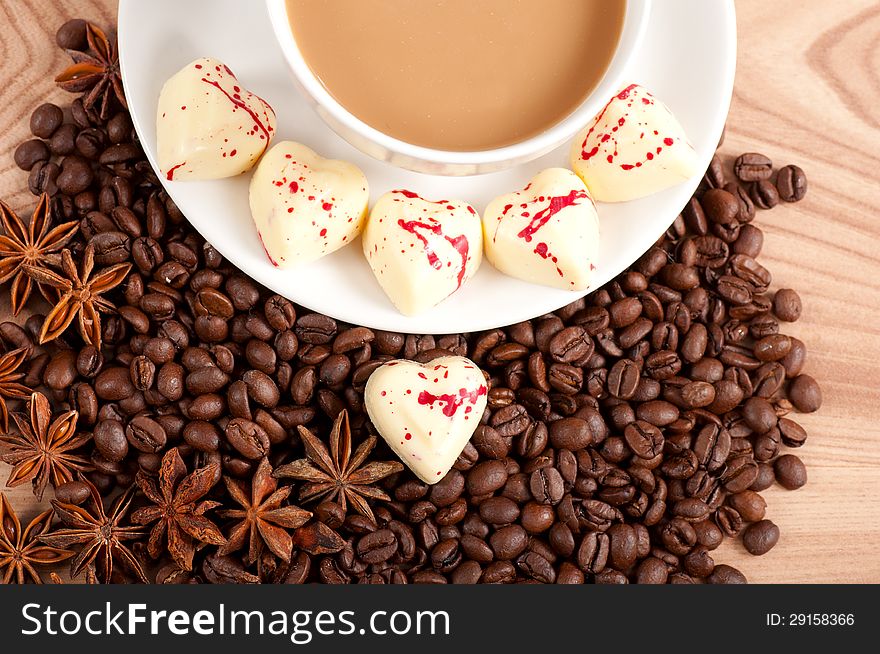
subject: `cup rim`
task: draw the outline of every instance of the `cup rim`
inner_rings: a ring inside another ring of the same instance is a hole
[[[639,48],[646,32],[653,0],[626,0],[624,24],[615,53],[602,79],[578,107],[564,118],[538,134],[513,144],[485,150],[467,151],[444,150],[416,145],[389,135],[373,127],[348,110],[334,98],[310,68],[297,44],[290,26],[286,0],[266,0],[266,7],[276,39],[297,82],[318,106],[332,119],[355,133],[361,138],[389,152],[432,166],[459,166],[474,169],[503,166],[506,162],[521,163],[533,159],[559,146],[576,135],[601,109],[605,102],[617,92],[624,81],[630,61]],[[346,135],[340,133],[341,137],[352,142]]]

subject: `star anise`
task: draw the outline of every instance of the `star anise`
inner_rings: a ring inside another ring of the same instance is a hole
[[[272,467],[267,458],[263,458],[253,477],[249,494],[243,482],[227,477],[223,477],[230,497],[243,508],[220,511],[221,517],[239,520],[231,529],[226,544],[219,548],[218,553],[223,556],[239,550],[248,542],[247,563],[255,563],[265,547],[285,562],[290,562],[293,545],[293,540],[287,530],[297,529],[305,524],[313,514],[294,505],[282,506],[293,488],[289,486],[278,489],[278,481],[272,477]]]
[[[16,584],[24,584],[27,578],[37,584],[41,584],[42,580],[35,567],[60,563],[74,556],[74,552],[66,549],[56,548],[40,543],[39,538],[50,531],[54,512],[49,510],[37,515],[24,530],[16,513],[4,494],[0,494],[0,572],[2,572],[2,584],[12,583],[14,575]]]
[[[103,583],[108,583],[112,576],[114,564],[117,559],[143,583],[147,583],[146,576],[137,558],[125,543],[141,538],[144,534],[138,527],[121,525],[128,511],[136,488],[133,484],[117,498],[108,515],[101,497],[92,483],[84,479],[89,488],[90,498],[85,506],[79,506],[53,500],[52,505],[66,528],[40,537],[42,542],[53,547],[68,548],[74,545],[81,545],[80,550],[71,563],[71,576],[75,577],[94,563],[98,563],[99,577]]]
[[[35,281],[59,289],[61,296],[57,303],[44,320],[40,334],[40,344],[57,339],[77,317],[79,330],[84,341],[100,350],[101,344],[101,322],[99,312],[110,312],[115,309],[110,302],[101,296],[124,281],[131,268],[131,263],[120,263],[103,269],[93,275],[94,259],[94,246],[90,244],[85,247],[81,269],[77,270],[70,250],[66,249],[62,250],[61,266],[63,275],[48,269],[27,265],[23,267]]]
[[[97,576],[93,564],[85,567],[84,579],[83,583],[87,585],[94,585],[98,584]],[[49,576],[53,584],[58,585],[65,585],[66,583],[57,573],[51,572]]]
[[[147,550],[152,558],[159,558],[163,552],[162,543],[167,539],[167,551],[181,569],[191,570],[197,542],[224,546],[226,540],[216,525],[203,515],[208,511],[219,506],[219,502],[202,500],[211,489],[219,472],[219,465],[215,463],[196,470],[188,476],[186,466],[176,447],[164,455],[160,468],[158,482],[140,471],[137,476],[137,484],[153,504],[135,511],[132,516],[133,522],[144,525],[155,523],[149,537]]]
[[[34,211],[28,226],[8,205],[0,201],[0,217],[6,234],[0,236],[0,284],[11,280],[10,292],[12,313],[16,316],[25,305],[32,291],[33,281],[24,269],[25,265],[39,267],[56,266],[60,264],[60,255],[58,251],[64,247],[79,228],[78,221],[71,221],[55,226],[50,230],[51,212],[48,194],[43,193]],[[37,284],[39,289],[49,302],[54,304],[58,299],[56,293],[50,293],[48,288],[41,284]]]
[[[31,480],[35,496],[41,499],[49,482],[55,487],[73,480],[76,471],[86,471],[92,468],[88,459],[73,453],[90,439],[90,434],[76,435],[78,412],[73,410],[65,412],[50,423],[52,412],[48,399],[41,393],[36,392],[31,395],[28,418],[18,414],[12,414],[19,432],[0,435],[0,443],[5,450],[0,459],[14,467],[5,485],[11,488]]]
[[[371,436],[362,443],[352,455],[352,439],[347,411],[342,411],[335,421],[329,437],[330,450],[307,428],[300,426],[299,431],[308,458],[298,460],[277,469],[273,476],[293,478],[304,482],[299,493],[299,500],[306,501],[326,498],[337,502],[345,510],[348,502],[360,513],[375,522],[375,518],[367,498],[386,501],[391,500],[386,493],[371,485],[382,479],[403,469],[402,463],[394,462],[364,462],[377,444],[376,436]]]
[[[101,119],[106,119],[110,116],[114,97],[123,108],[128,108],[123,88],[118,58],[118,50],[115,39],[111,39],[96,25],[87,23],[88,52],[67,50],[74,63],[56,77],[55,81],[64,90],[74,93],[86,93],[83,97],[83,105],[86,110],[97,106]]]
[[[25,348],[20,348],[4,354],[0,357],[0,433],[5,434],[8,430],[8,408],[6,402],[6,398],[19,399],[26,399],[32,391],[18,381],[24,377],[24,373],[17,371],[28,357],[29,351]]]

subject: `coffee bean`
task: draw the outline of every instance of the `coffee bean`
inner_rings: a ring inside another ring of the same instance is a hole
[[[487,523],[491,525],[504,525],[512,523],[516,521],[520,514],[520,510],[516,502],[506,497],[491,497],[480,504],[479,509],[480,517]]]
[[[749,553],[755,555],[762,555],[767,553],[777,544],[780,534],[779,528],[770,520],[761,520],[748,526],[743,534],[743,544]]]
[[[519,556],[526,548],[528,544],[528,536],[525,530],[519,525],[508,525],[499,529],[492,534],[489,542],[495,557],[501,561],[507,561],[512,560]]]
[[[725,224],[736,223],[738,214],[740,209],[737,197],[722,189],[711,189],[705,193],[701,202],[706,214],[710,221],[717,224]]]
[[[748,583],[746,577],[737,569],[725,564],[717,565],[707,579],[710,584],[744,584]]]
[[[746,153],[738,157],[734,164],[734,171],[737,178],[744,182],[756,182],[762,180],[766,180],[771,177],[773,168],[771,160],[764,155],[756,153]]]
[[[550,505],[555,505],[561,500],[564,492],[564,483],[559,471],[551,467],[537,469],[532,472],[529,479],[529,488],[534,499],[541,504]]]
[[[80,505],[86,502],[91,496],[89,488],[87,484],[81,481],[76,480],[60,484],[55,489],[55,499],[66,504]]]
[[[639,584],[665,584],[668,577],[668,567],[664,562],[654,556],[643,560],[637,568],[635,581]]]
[[[766,511],[766,502],[758,493],[753,490],[745,490],[741,492],[731,495],[728,500],[730,504],[741,516],[747,522],[756,522],[763,519]]]
[[[787,165],[778,171],[776,185],[781,199],[786,202],[797,202],[801,200],[805,197],[807,190],[807,179],[803,170],[797,166],[793,165]]]
[[[62,49],[80,51],[85,51],[88,45],[86,36],[87,28],[86,21],[81,19],[71,19],[64,23],[58,30],[55,37],[57,45]]]
[[[161,451],[165,447],[167,440],[167,436],[163,427],[154,420],[146,416],[137,416],[128,423],[125,429],[125,435],[128,442],[132,447],[141,452],[150,453],[156,453]]]
[[[751,430],[758,434],[765,434],[777,425],[777,417],[772,405],[765,399],[757,397],[752,397],[745,401],[743,405],[743,415],[747,424]]]
[[[42,139],[48,139],[63,122],[63,112],[61,108],[56,105],[49,103],[45,103],[38,106],[31,115],[30,120],[30,131],[36,137]]]
[[[788,391],[788,395],[791,402],[798,411],[809,413],[817,411],[821,407],[822,401],[822,393],[815,379],[809,375],[801,374],[794,378],[791,382]]]
[[[806,468],[801,459],[794,455],[786,454],[775,460],[774,467],[777,482],[785,488],[789,490],[795,490],[800,488],[806,484],[807,478]]]
[[[35,139],[23,143],[16,148],[13,156],[15,164],[21,169],[25,171],[30,171],[37,163],[49,161],[50,153],[49,149],[43,141]]]
[[[260,459],[268,454],[271,443],[268,435],[262,427],[256,423],[239,418],[232,418],[225,428],[225,436],[230,445],[240,454],[248,459],[255,460]]]
[[[549,342],[549,353],[554,360],[560,363],[572,363],[587,358],[592,354],[594,347],[592,340],[582,327],[570,327],[559,332]]]
[[[501,436],[506,438],[515,436],[524,432],[528,427],[531,421],[527,411],[523,406],[516,404],[511,404],[502,408],[494,413],[490,421],[491,426],[496,429]]]
[[[108,460],[116,463],[121,462],[126,458],[129,450],[129,444],[126,437],[125,428],[122,421],[109,419],[97,422],[93,431],[93,438],[95,446],[102,456]]]
[[[779,203],[780,197],[775,185],[766,179],[757,182],[750,188],[750,196],[756,207],[766,210],[771,209]]]
[[[554,522],[555,515],[551,506],[532,501],[528,503],[523,507],[520,518],[520,522],[524,529],[531,534],[535,534],[542,533],[550,529]]]
[[[626,427],[624,431],[624,436],[627,444],[635,455],[643,459],[651,459],[659,455],[663,451],[664,439],[662,433],[656,426],[642,420],[637,420]]]
[[[131,382],[128,368],[116,367],[104,368],[96,377],[94,385],[96,393],[101,400],[110,401],[118,401],[129,397],[134,393],[135,389]]]
[[[638,298],[631,297],[622,299],[615,302],[608,307],[608,311],[611,327],[616,328],[626,327],[632,324],[638,319],[641,314],[643,309],[642,304]]]
[[[360,559],[367,563],[376,564],[386,561],[393,556],[397,549],[397,540],[395,535],[390,529],[381,529],[365,535],[358,540],[357,547],[357,554]]]

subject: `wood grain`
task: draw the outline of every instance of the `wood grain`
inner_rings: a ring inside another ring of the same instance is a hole
[[[767,237],[762,262],[774,273],[774,287],[796,287],[805,305],[803,320],[785,329],[809,347],[808,371],[820,380],[825,400],[821,412],[801,418],[811,437],[800,452],[808,466],[810,482],[795,493],[775,488],[767,492],[768,514],[783,530],[779,545],[765,557],[750,557],[739,544],[726,544],[715,558],[741,568],[753,582],[880,582],[880,423],[874,413],[880,406],[880,185],[880,7],[875,0],[846,0],[811,4],[807,12],[799,0],[738,0],[739,54],[737,82],[723,152],[731,157],[743,151],[765,152],[778,164],[797,163],[807,172],[811,184],[807,198],[798,205],[785,206],[757,218]],[[12,149],[27,137],[27,116],[39,102],[65,99],[51,81],[67,60],[54,45],[53,32],[69,16],[83,16],[109,26],[116,12],[114,0],[6,0],[0,4],[0,59],[5,63],[0,73],[0,195],[16,209],[29,212],[33,202],[26,189],[26,175],[12,164]],[[29,517],[37,509],[27,488],[11,491],[14,503]],[[2,300],[0,315],[8,315],[8,302]]]

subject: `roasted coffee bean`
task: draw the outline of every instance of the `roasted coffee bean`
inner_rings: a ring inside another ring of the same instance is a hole
[[[821,407],[822,401],[822,393],[815,379],[809,375],[801,374],[794,378],[789,385],[788,396],[791,402],[798,411],[805,412],[815,412]]]
[[[80,505],[84,503],[91,497],[90,490],[87,484],[81,481],[75,480],[60,484],[55,489],[55,499],[66,504]]]
[[[246,458],[253,460],[259,459],[268,454],[271,443],[267,433],[259,424],[240,418],[232,418],[225,428],[225,435],[228,442],[237,452]]]
[[[528,503],[523,507],[520,518],[520,523],[526,531],[532,534],[536,534],[545,532],[550,529],[554,522],[555,515],[551,506],[532,501]]]
[[[626,427],[624,431],[624,437],[628,446],[637,457],[644,459],[652,459],[663,452],[664,439],[662,433],[656,426],[642,420],[637,420]]]
[[[770,551],[777,543],[779,539],[780,533],[779,527],[769,520],[761,520],[748,526],[743,533],[743,545],[750,554],[757,555],[763,555]]]
[[[280,393],[274,381],[266,374],[257,370],[249,370],[244,373],[241,378],[247,387],[249,397],[255,402],[260,405],[268,408],[272,408],[276,406],[280,399]]]
[[[803,427],[794,421],[787,418],[779,418],[778,425],[782,442],[788,447],[795,448],[803,446],[807,438],[807,434]]]
[[[797,321],[801,317],[802,307],[800,296],[793,289],[781,289],[776,292],[773,301],[773,313],[781,320],[791,322]]]
[[[750,190],[750,196],[756,207],[766,210],[775,207],[779,202],[780,198],[776,186],[772,184],[769,180],[764,179],[753,184]]]
[[[130,237],[122,232],[116,231],[102,231],[91,238],[89,242],[94,248],[95,263],[106,266],[125,262],[130,258],[132,245]],[[170,311],[166,305],[164,311],[167,317],[173,314],[173,305]]]
[[[64,23],[57,31],[55,37],[55,41],[60,48],[66,50],[85,51],[88,46],[87,39],[87,24],[85,20],[81,19],[71,19]]]
[[[68,155],[63,160],[61,164],[61,170],[56,181],[57,185],[61,192],[69,196],[74,196],[86,190],[92,183],[94,179],[94,174],[90,163],[83,157],[76,155]]]
[[[25,171],[30,171],[37,163],[48,161],[51,155],[49,149],[44,142],[38,139],[34,139],[23,143],[16,148],[13,155],[15,163],[18,167]]]
[[[772,405],[765,399],[757,397],[752,397],[745,401],[743,405],[743,415],[747,424],[751,430],[758,434],[765,434],[777,425],[777,417]]]
[[[527,411],[523,406],[516,404],[511,404],[502,408],[494,413],[490,421],[490,425],[497,430],[502,437],[512,437],[523,433],[527,428],[531,421]]]
[[[717,224],[727,224],[736,223],[738,214],[740,209],[737,197],[722,189],[711,189],[704,194],[701,202],[706,214],[710,221]]]
[[[606,381],[608,391],[611,395],[620,399],[630,399],[634,395],[638,385],[641,373],[639,366],[636,362],[630,359],[620,359],[611,369],[608,374]]]
[[[131,382],[128,368],[116,367],[105,368],[96,376],[94,386],[96,393],[101,400],[110,401],[119,401],[132,395],[135,389]]]
[[[496,460],[482,462],[470,470],[467,476],[467,490],[471,495],[478,496],[490,494],[503,487],[507,480],[508,475],[503,462]]]
[[[558,420],[551,423],[549,430],[549,439],[554,448],[563,448],[571,451],[582,449],[591,443],[592,439],[592,433],[588,422],[580,418],[572,417]]]
[[[592,340],[582,327],[570,327],[558,332],[550,341],[548,347],[550,356],[559,363],[572,363],[589,358],[593,351],[594,347]],[[524,347],[520,346],[524,350],[519,357],[523,357],[528,353]]]
[[[756,522],[763,519],[766,511],[766,502],[758,493],[753,490],[747,490],[731,495],[728,499],[729,504],[737,511],[746,522]]]
[[[752,222],[756,215],[756,209],[747,189],[741,185],[736,183],[731,183],[724,186],[724,189],[736,198],[739,204],[739,210],[736,217],[741,226]]]
[[[787,165],[779,170],[777,175],[776,186],[781,199],[786,202],[796,202],[801,200],[805,197],[807,190],[807,179],[803,170],[797,166],[793,165]]]
[[[707,579],[710,584],[746,584],[748,579],[737,569],[728,565],[723,564],[717,565]]]
[[[763,234],[760,229],[750,224],[742,226],[738,237],[731,248],[732,253],[746,255],[756,259],[761,252],[763,245]]]
[[[125,429],[125,435],[128,442],[133,448],[141,452],[148,453],[157,453],[164,449],[167,441],[167,436],[163,427],[154,420],[146,416],[137,416],[128,423]]]
[[[771,177],[773,168],[771,160],[764,155],[756,153],[746,153],[738,157],[734,164],[734,171],[737,178],[744,182],[756,182],[762,180],[766,180]]]
[[[184,442],[198,452],[215,452],[219,449],[221,438],[220,430],[212,423],[200,420],[194,420],[187,423],[182,431],[182,435]]]
[[[129,369],[131,382],[136,389],[143,391],[152,387],[154,381],[156,370],[156,366],[150,359],[142,355],[134,358],[130,364]]]
[[[62,109],[56,105],[49,103],[45,103],[38,106],[31,115],[30,120],[30,131],[36,137],[42,139],[48,139],[62,123],[64,117]]]
[[[732,493],[740,492],[749,488],[756,478],[757,474],[757,467],[753,459],[749,456],[737,456],[739,457],[729,459],[725,470],[722,476],[722,481],[726,490]]]
[[[590,532],[583,539],[580,544],[576,553],[576,561],[579,568],[586,573],[598,574],[604,570],[608,560],[610,545],[610,538],[606,533]]]
[[[667,564],[655,557],[650,557],[645,559],[640,563],[636,572],[635,582],[639,584],[665,584],[667,580],[669,572]]]
[[[93,439],[95,446],[102,456],[110,461],[118,463],[124,461],[129,451],[129,445],[123,423],[118,420],[108,419],[98,421],[95,426],[93,432]]]
[[[780,485],[789,490],[795,490],[800,488],[806,484],[807,478],[806,468],[801,459],[794,455],[786,454],[778,458],[774,463],[774,469],[777,481]]]
[[[564,493],[564,483],[559,471],[551,467],[545,467],[533,471],[530,476],[529,481],[529,488],[534,499],[541,504],[550,505],[555,505],[561,500]]]
[[[377,564],[386,561],[392,557],[397,549],[397,540],[395,535],[390,529],[379,529],[360,538],[357,544],[357,554],[360,559],[369,564]]]
[[[528,544],[528,536],[525,530],[519,525],[508,525],[496,530],[491,536],[489,542],[496,559],[503,561],[508,561],[517,558],[526,548]]]

